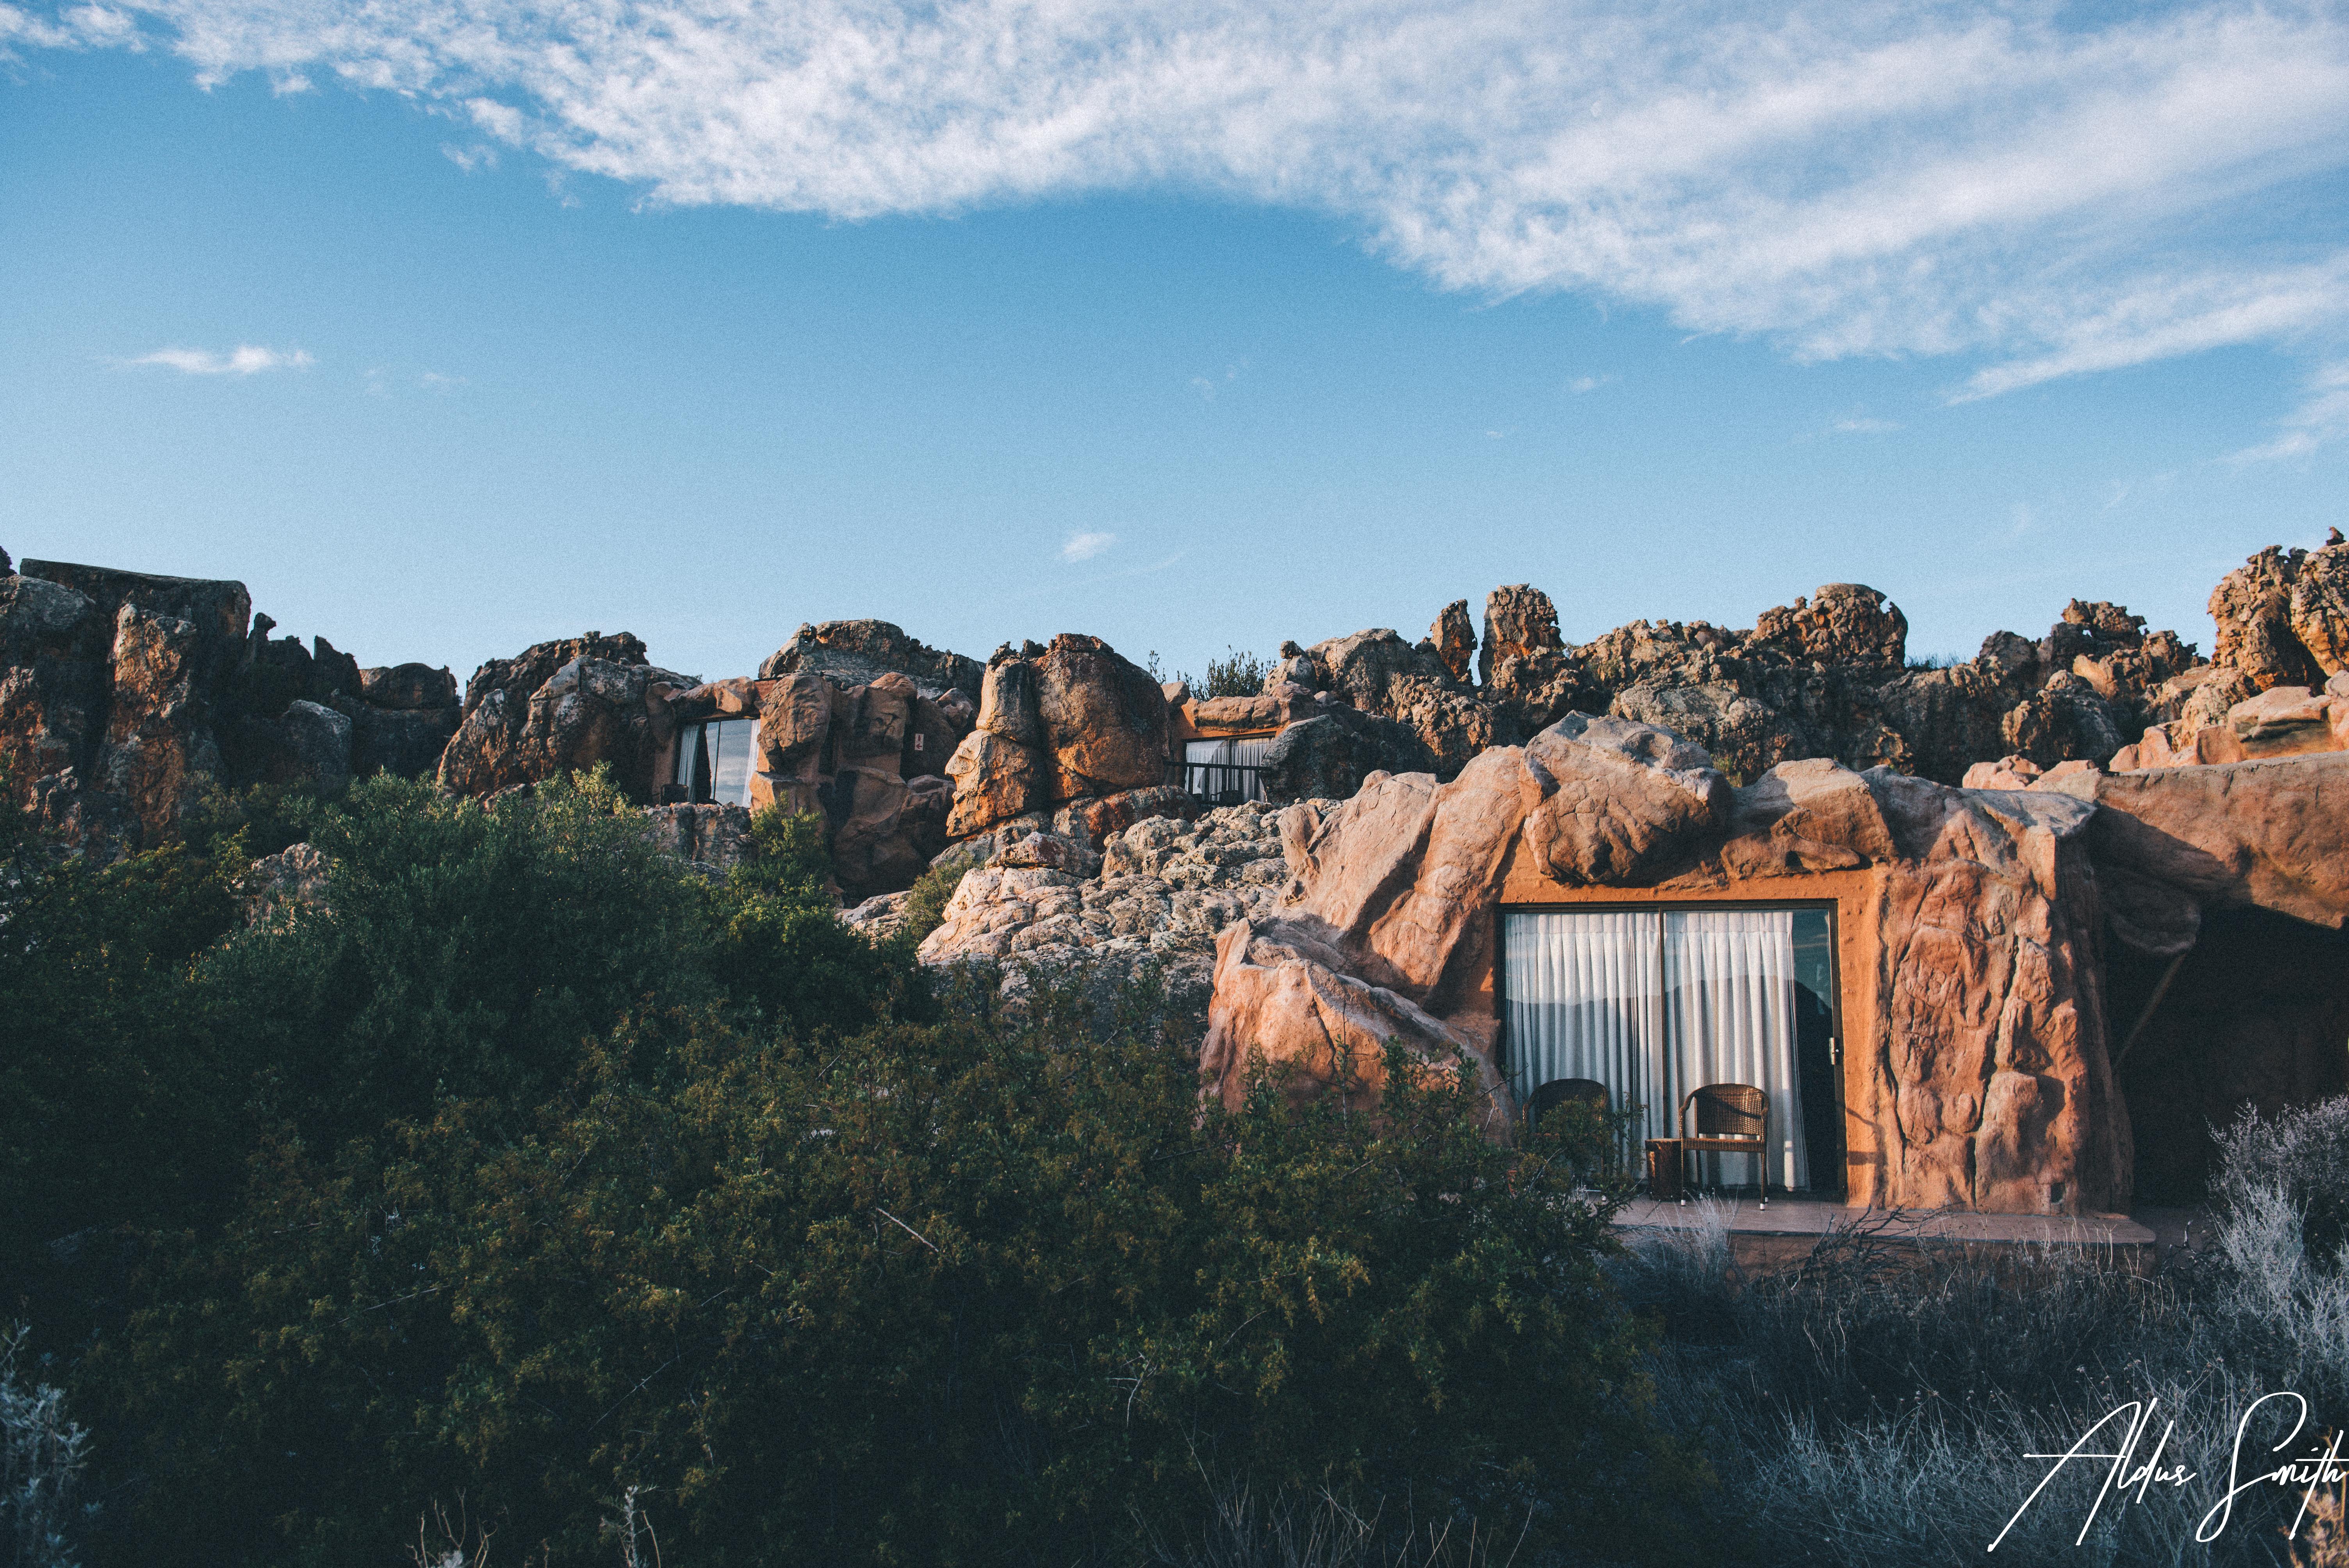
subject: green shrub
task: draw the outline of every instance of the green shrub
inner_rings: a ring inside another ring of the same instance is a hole
[[[508,1539],[575,1560],[593,1553],[601,1502],[636,1486],[672,1558],[698,1563],[1125,1561],[1213,1506],[1234,1476],[1292,1493],[1403,1498],[1432,1518],[1464,1511],[1629,1558],[1664,1555],[1677,1540],[1660,1506],[1693,1471],[1643,1418],[1635,1342],[1599,1275],[1608,1208],[1575,1195],[1572,1151],[1553,1138],[1514,1151],[1486,1142],[1469,1091],[1397,1081],[1381,1118],[1289,1108],[1278,1082],[1261,1082],[1239,1112],[1201,1111],[1191,1044],[1143,1027],[1147,996],[1102,1026],[1075,983],[1041,990],[1018,1022],[992,1016],[976,986],[933,1025],[885,1024],[838,1045],[746,1034],[711,1006],[639,1013],[613,1029],[517,1137],[496,1105],[460,1099],[333,1151],[274,1146],[241,1214],[215,1243],[178,1255],[111,1366],[120,1424],[172,1437],[150,1451],[149,1520],[278,1521],[286,1561],[350,1562],[379,1550],[430,1501],[460,1492]],[[146,1562],[230,1560],[236,1531],[186,1523],[146,1539]]]
[[[959,847],[940,857],[908,889],[905,903],[901,940],[916,946],[944,923],[945,912],[966,874],[978,863],[977,856]]]
[[[1209,658],[1205,690],[1196,694],[1207,697],[1255,696],[1262,691],[1265,679],[1272,668],[1268,662],[1253,654],[1227,646],[1226,655],[1221,659]]]

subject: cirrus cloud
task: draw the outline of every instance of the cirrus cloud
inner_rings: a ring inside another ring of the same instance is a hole
[[[0,8],[0,38],[35,46],[146,40],[178,51],[207,86],[247,70],[282,80],[315,74],[410,97],[560,168],[638,184],[653,203],[740,205],[855,220],[1124,190],[1173,188],[1318,211],[1351,226],[1373,251],[1447,287],[1504,295],[1556,289],[1655,308],[1689,331],[1760,335],[1796,358],[1966,354],[1977,364],[1955,395],[1971,397],[2236,342],[2334,345],[2349,325],[2349,228],[2312,189],[2349,168],[2349,21],[2339,4],[2195,0],[2090,15],[2047,0],[1665,5],[1648,0],[141,0],[100,14]]]
[[[1117,537],[1114,533],[1103,531],[1084,531],[1072,534],[1062,545],[1060,553],[1063,561],[1072,562],[1090,561],[1102,554],[1114,545]]]
[[[316,362],[305,350],[285,351],[243,344],[225,354],[207,350],[169,347],[119,362],[128,366],[160,366],[192,375],[226,375],[247,376],[277,369],[307,370]]]

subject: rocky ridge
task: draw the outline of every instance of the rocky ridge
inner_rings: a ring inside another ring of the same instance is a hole
[[[27,559],[11,572],[0,552],[0,765],[12,792],[38,825],[82,849],[109,856],[165,841],[208,788],[315,781],[330,787],[378,769],[410,777],[430,772],[460,717],[450,675],[414,664],[365,668],[324,639],[270,638],[275,622],[254,612],[244,585]]]

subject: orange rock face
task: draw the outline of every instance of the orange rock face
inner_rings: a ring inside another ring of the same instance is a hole
[[[1025,813],[1065,802],[1165,785],[1169,767],[1170,725],[1166,696],[1158,684],[1097,638],[1062,634],[1048,648],[1030,644],[1016,655],[1007,645],[987,665],[976,729],[963,739],[945,772],[956,784],[950,831],[957,837],[968,836]]]
[[[1822,759],[1783,764],[1735,791],[1684,742],[1653,727],[1576,717],[1519,748],[1488,750],[1447,785],[1423,774],[1376,779],[1288,851],[1294,883],[1274,910],[1256,913],[1220,939],[1203,1065],[1209,1092],[1235,1100],[1254,1061],[1289,1066],[1293,1093],[1340,1092],[1366,1104],[1376,1095],[1379,1046],[1393,1038],[1434,1071],[1465,1049],[1489,1091],[1496,1133],[1509,1126],[1509,1105],[1494,1060],[1493,916],[1502,900],[1570,898],[1578,889],[1645,888],[1665,897],[1771,901],[1836,897],[1845,920],[1867,923],[1846,951],[1847,1111],[1874,1145],[1865,1192],[1878,1203],[2071,1212],[2117,1208],[2131,1192],[2134,1146],[2109,1062],[2102,973],[2108,887],[2115,931],[2152,953],[2183,951],[2203,903],[2253,905],[2336,926],[2349,916],[2349,756],[2107,776],[2088,764],[1997,769],[2000,789],[1957,789],[1880,769],[1861,775]]]

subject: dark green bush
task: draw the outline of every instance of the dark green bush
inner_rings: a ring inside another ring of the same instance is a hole
[[[908,890],[904,908],[903,940],[915,946],[943,924],[946,909],[968,872],[978,863],[976,857],[958,851],[948,851],[922,874]]]
[[[1226,657],[1208,660],[1205,689],[1195,694],[1206,697],[1254,696],[1262,691],[1265,679],[1271,668],[1269,662],[1251,653],[1227,647]]]
[[[588,1553],[601,1501],[636,1484],[672,1554],[703,1563],[1114,1560],[1208,1503],[1227,1477],[1532,1522],[1532,1535],[1635,1554],[1671,1541],[1655,1505],[1690,1469],[1646,1424],[1634,1343],[1599,1276],[1605,1210],[1574,1196],[1576,1151],[1552,1140],[1513,1152],[1484,1140],[1468,1090],[1398,1081],[1381,1118],[1290,1108],[1269,1082],[1236,1115],[1200,1111],[1191,1046],[1137,1026],[1147,999],[1104,1030],[1073,984],[1040,993],[1021,1022],[991,1018],[973,990],[936,1025],[888,1024],[836,1045],[750,1037],[707,1008],[642,1014],[613,1030],[518,1138],[492,1104],[460,1099],[327,1155],[274,1148],[242,1212],[216,1243],[186,1252],[128,1336],[130,1357],[176,1373],[164,1386],[135,1377],[122,1412],[142,1429],[174,1434],[168,1509],[278,1520],[298,1561],[354,1561],[438,1495],[497,1511],[508,1539]],[[232,1542],[210,1539],[186,1560],[222,1561]]]
[[[1087,975],[1040,985],[1011,1017],[979,975],[935,998],[898,944],[867,944],[832,916],[819,837],[791,819],[761,818],[744,866],[714,886],[647,847],[640,820],[603,779],[561,781],[485,806],[379,778],[305,819],[332,867],[320,901],[245,926],[221,854],[173,851],[29,882],[0,925],[0,975],[24,1006],[6,1060],[8,1277],[76,1306],[34,1318],[93,1441],[99,1563],[340,1563],[395,1557],[424,1510],[460,1499],[515,1560],[605,1561],[597,1523],[632,1486],[675,1561],[696,1563],[1126,1562],[1253,1486],[1270,1496],[1405,1499],[1415,1519],[1479,1518],[1625,1560],[1668,1555],[1677,1539],[1660,1506],[1692,1468],[1649,1423],[1635,1334],[1599,1275],[1609,1204],[1579,1195],[1599,1134],[1569,1119],[1517,1150],[1485,1141],[1467,1090],[1400,1072],[1380,1117],[1290,1107],[1268,1081],[1235,1114],[1199,1100],[1195,1045],[1142,988],[1106,1012]]]

